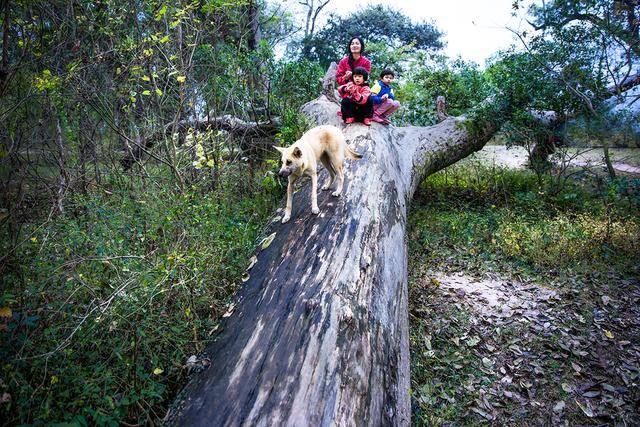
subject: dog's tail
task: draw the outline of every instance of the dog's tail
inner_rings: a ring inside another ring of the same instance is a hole
[[[352,149],[345,143],[345,151],[346,157],[356,160],[359,159],[361,159],[363,156]]]

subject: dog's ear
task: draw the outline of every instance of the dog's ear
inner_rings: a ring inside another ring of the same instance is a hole
[[[295,147],[293,151],[293,156],[297,158],[298,158],[302,157],[302,153],[300,149],[297,147]]]
[[[284,152],[284,148],[283,147],[273,146],[273,148],[274,148],[281,153],[283,153]]]

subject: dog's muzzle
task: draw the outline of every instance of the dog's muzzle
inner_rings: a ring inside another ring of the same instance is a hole
[[[292,172],[288,169],[281,169],[278,173],[279,176],[285,178],[283,177],[288,177],[291,173]]]

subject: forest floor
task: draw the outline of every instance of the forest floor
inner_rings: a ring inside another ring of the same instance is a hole
[[[531,172],[486,166],[513,162],[512,149],[506,158],[504,147],[489,147],[477,155],[483,163],[472,160],[429,178],[419,191],[412,206],[408,238],[410,249],[410,304],[413,424],[418,425],[638,425],[640,421],[640,236],[639,193],[620,193],[608,200],[577,186],[552,195],[536,189]],[[626,180],[616,188],[638,185],[637,179]]]

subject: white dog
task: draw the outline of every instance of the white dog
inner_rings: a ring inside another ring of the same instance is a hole
[[[316,127],[308,131],[297,141],[289,147],[275,147],[282,155],[282,166],[278,174],[283,177],[288,177],[287,198],[285,212],[282,223],[289,221],[292,209],[293,185],[298,178],[304,174],[310,176],[312,181],[311,198],[312,214],[319,214],[319,209],[317,203],[317,172],[318,160],[320,160],[329,172],[330,178],[321,190],[328,190],[334,182],[337,176],[338,180],[336,188],[332,195],[338,197],[342,192],[344,182],[343,163],[346,156],[352,159],[359,159],[363,157],[351,149],[347,144],[341,130],[334,126],[325,125]]]

